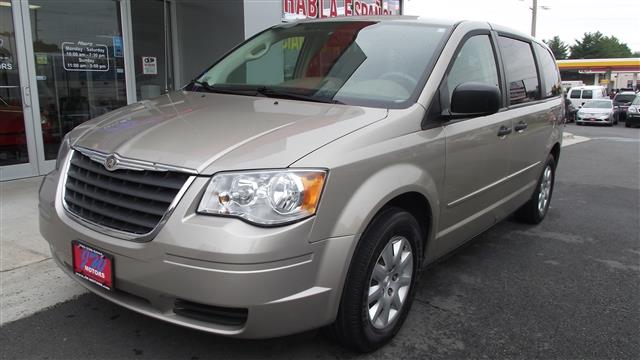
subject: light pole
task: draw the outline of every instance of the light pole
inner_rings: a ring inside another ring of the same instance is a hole
[[[538,0],[532,0],[533,2],[532,7],[531,5],[530,9],[532,12],[531,32],[531,36],[534,37],[536,36],[537,16],[538,8],[545,10],[549,10],[552,9],[548,6],[538,6]],[[519,1],[523,1],[525,0],[521,0]]]

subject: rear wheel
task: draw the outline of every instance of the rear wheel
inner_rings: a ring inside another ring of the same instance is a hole
[[[550,154],[548,157],[541,175],[538,181],[536,189],[534,193],[528,202],[515,212],[515,218],[520,221],[531,224],[539,224],[544,218],[548,211],[554,187],[555,173],[556,164],[553,155]]]
[[[360,352],[370,352],[384,345],[398,332],[406,318],[412,302],[421,261],[422,231],[417,221],[409,212],[396,208],[387,208],[376,216],[363,235],[353,256],[345,284],[337,318],[331,329],[334,336],[344,345]]]

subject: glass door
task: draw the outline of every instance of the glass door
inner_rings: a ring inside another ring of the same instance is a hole
[[[36,150],[36,145],[33,138],[34,128],[34,122],[31,110],[32,104],[28,78],[24,35],[21,29],[21,7],[17,0],[9,1],[0,1],[0,181],[9,180],[23,177],[34,176],[38,174]]]
[[[25,46],[31,55],[28,60],[31,73],[31,86],[38,90],[33,102],[34,111],[39,171],[43,174],[53,169],[59,146],[64,136],[72,129],[82,123],[118,108],[127,105],[124,56],[120,2],[111,0],[78,1],[74,0],[30,0],[23,7],[24,30],[30,40]]]

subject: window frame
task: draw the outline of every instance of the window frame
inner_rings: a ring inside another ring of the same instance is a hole
[[[506,110],[505,83],[503,65],[495,35],[495,31],[488,29],[476,29],[468,32],[463,36],[456,48],[450,60],[431,101],[421,125],[423,130],[463,121],[472,120],[478,116],[473,116],[457,118],[450,118],[445,121],[441,121],[444,112],[450,110],[450,99],[448,99],[448,89],[447,80],[458,56],[469,39],[476,36],[487,35],[489,39],[494,57],[498,79],[498,85],[501,95],[501,107],[499,112]]]
[[[538,53],[541,51],[546,51],[547,54],[550,55],[556,65],[555,70],[557,74],[559,80],[561,83],[561,75],[557,66],[555,57],[551,51],[545,46],[537,42],[531,44],[535,51],[535,55],[538,59],[538,63],[542,65],[542,57],[546,55],[543,53]],[[541,100],[547,100],[554,99],[558,98],[562,96],[562,89],[559,94],[546,97],[544,96],[543,92],[547,87],[546,79],[543,75],[544,73],[544,69],[538,73],[540,79],[542,80],[540,88],[540,94]],[[537,44],[538,46],[533,45]]]
[[[510,39],[524,42],[528,44],[532,55],[534,60],[539,87],[538,88],[538,98],[534,100],[523,103],[517,104],[511,104],[509,97],[506,98],[507,104],[508,109],[515,109],[540,103],[548,100],[552,98],[542,99],[542,87],[543,85],[541,77],[540,66],[540,61],[533,45],[533,41],[531,39],[511,33],[500,31],[496,31],[497,38],[501,37],[510,38]],[[504,72],[505,84],[506,86],[506,69],[505,67]],[[497,41],[498,46],[499,48],[499,41]]]

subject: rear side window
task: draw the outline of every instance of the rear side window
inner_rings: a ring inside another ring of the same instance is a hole
[[[542,92],[542,98],[548,98],[558,96],[560,95],[562,90],[560,77],[556,65],[555,61],[551,53],[543,47],[536,43],[534,45],[536,48],[540,58],[540,65],[542,78],[544,79],[544,88]]]
[[[570,98],[575,99],[580,99],[581,97],[581,90],[572,90],[570,94]]]
[[[583,90],[582,95],[582,99],[592,99],[593,97],[593,91],[591,90]]]
[[[511,105],[525,103],[539,99],[540,87],[534,58],[532,49],[529,43],[522,41],[500,36],[499,42],[506,72],[506,78],[509,89],[509,97]]]
[[[449,101],[454,90],[460,84],[468,82],[478,82],[496,86],[499,86],[499,81],[497,67],[492,45],[488,35],[479,35],[471,37],[467,40],[459,52],[451,69],[447,77],[447,82]]]

